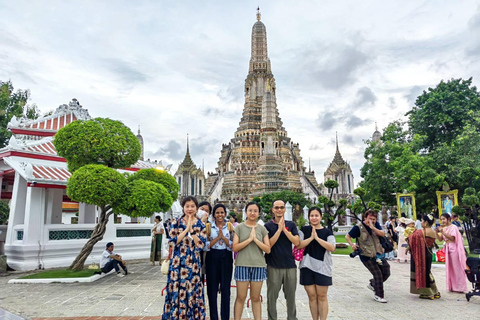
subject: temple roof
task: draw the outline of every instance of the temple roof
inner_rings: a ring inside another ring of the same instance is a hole
[[[351,171],[350,165],[344,160],[339,150],[338,141],[338,136],[336,136],[336,152],[332,161],[329,166],[326,170],[324,174],[324,175],[335,174],[339,171],[345,169],[348,171]]]
[[[60,129],[64,127],[68,124],[76,120],[86,120],[91,119],[87,109],[83,109],[79,102],[75,99],[73,99],[68,105],[64,104],[59,106],[51,115],[46,116],[35,119],[30,119],[13,117],[8,124],[7,127],[9,129],[15,134],[37,136],[53,136]]]
[[[56,185],[66,186],[67,181],[71,174],[68,170],[66,160],[58,155],[53,144],[53,137],[46,137],[40,140],[17,140],[13,135],[9,141],[8,145],[0,150],[0,160],[20,174],[30,186],[33,182],[35,186]],[[140,160],[128,168],[118,169],[119,172],[126,172],[137,171],[140,169],[154,168],[159,164]],[[0,175],[7,170],[0,168]]]

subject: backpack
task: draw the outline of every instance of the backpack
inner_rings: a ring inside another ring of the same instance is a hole
[[[227,227],[229,231],[230,235],[230,240],[233,240],[233,224],[229,222],[227,222]],[[207,235],[207,239],[209,239],[211,234],[211,223],[207,223],[206,226]]]

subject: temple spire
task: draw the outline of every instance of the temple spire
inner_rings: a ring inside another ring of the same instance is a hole
[[[257,12],[256,17],[257,15],[257,20],[260,21],[261,19],[261,13],[259,7],[257,7]]]
[[[194,166],[194,163],[192,159],[189,151],[189,136],[187,133],[187,149],[185,157],[181,164],[181,166],[185,167]]]
[[[344,164],[345,164],[345,162],[343,158],[340,153],[338,143],[338,134],[336,131],[336,152],[334,157],[333,162],[339,165]]]
[[[336,152],[339,152],[338,141],[338,132],[336,132]]]

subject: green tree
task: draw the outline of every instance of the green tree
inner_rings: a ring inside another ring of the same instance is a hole
[[[168,210],[178,195],[178,185],[173,177],[164,172],[156,172],[152,169],[141,170],[128,177],[114,169],[128,167],[138,160],[140,152],[140,144],[131,131],[120,122],[108,119],[97,118],[87,121],[74,121],[60,130],[55,136],[54,143],[60,156],[65,158],[72,173],[67,185],[67,193],[71,199],[77,201],[98,206],[100,210],[99,218],[91,236],[71,265],[70,269],[79,270],[83,269],[85,261],[90,254],[95,244],[103,238],[109,218],[114,213],[123,214],[134,217],[149,217],[154,213]]]
[[[467,80],[459,79],[452,79],[446,82],[442,81],[434,88],[430,88],[417,98],[415,105],[406,115],[409,116],[408,124],[412,135],[418,134],[425,137],[422,147],[429,152],[436,149],[440,143],[449,143],[456,139],[457,136],[462,133],[467,124],[478,123],[478,113],[480,110],[480,94],[475,86],[472,86],[472,78]]]
[[[335,190],[339,185],[337,181],[329,179],[323,185],[331,191],[329,197],[325,196],[320,196],[318,199],[319,204],[322,204],[324,208],[323,217],[324,222],[326,223],[328,228],[333,231],[335,225],[338,221],[337,217],[345,216],[346,212],[345,210],[347,207],[348,203],[346,199],[340,199],[336,202],[332,200],[333,194]],[[337,219],[337,222],[334,221]]]
[[[294,209],[298,206],[299,210],[294,210],[293,215],[293,220],[297,221],[296,220],[303,211],[304,206],[310,207],[312,204],[310,199],[305,196],[305,194],[286,190],[282,191],[262,195],[261,197],[257,197],[253,198],[253,201],[258,202],[261,207],[264,213],[263,218],[264,221],[267,221],[271,219],[271,211],[273,204],[274,200],[281,200],[285,202],[285,203],[289,202]]]
[[[146,180],[158,183],[164,186],[166,189],[173,202],[177,200],[178,196],[179,189],[179,185],[174,177],[165,171],[151,168],[152,169],[143,169],[134,174],[129,176],[128,179],[131,182],[139,179]],[[171,206],[170,204],[167,208],[162,208],[162,212],[167,211]]]
[[[71,123],[58,131],[55,136],[54,144],[58,154],[67,160],[69,172],[73,172],[84,165],[91,164],[101,164],[113,168],[125,168],[135,163],[140,158],[141,147],[136,137],[129,128],[119,121],[112,120],[107,118],[96,118],[89,120],[78,120]]]
[[[30,95],[30,92],[27,90],[17,90],[15,93],[13,85],[10,80],[6,82],[0,81],[0,149],[6,146],[11,135],[11,132],[7,130],[7,125],[13,116],[22,117],[24,113],[24,108],[26,105]],[[27,112],[27,116],[32,116],[31,112]]]
[[[480,249],[480,217],[479,213],[480,199],[480,192],[476,192],[475,188],[470,187],[465,189],[464,195],[461,199],[461,206],[455,206],[451,209],[453,213],[459,215],[460,219],[463,221],[465,232],[466,237],[469,244],[469,249],[470,253],[474,253],[474,250]]]
[[[6,224],[9,218],[9,214],[10,210],[9,205],[5,202],[0,200],[0,225]]]
[[[361,184],[367,191],[368,199],[387,205],[395,205],[395,193],[407,191],[416,193],[417,211],[430,211],[437,203],[435,192],[441,189],[443,184],[447,184],[453,189],[459,189],[461,196],[466,187],[480,188],[480,110],[480,94],[472,84],[472,80],[453,79],[446,82],[442,81],[437,87],[429,89],[419,96],[412,110],[408,112],[408,129],[403,122],[395,121],[387,126],[379,142],[366,141],[365,163],[361,170],[361,175],[364,179]]]

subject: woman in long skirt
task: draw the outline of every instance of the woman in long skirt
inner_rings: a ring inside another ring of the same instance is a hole
[[[433,254],[432,249],[436,246],[435,241],[436,237],[435,232],[431,227],[435,221],[432,215],[427,215],[422,217],[422,229],[417,230],[412,234],[408,238],[411,253],[411,276],[410,293],[414,294],[418,294],[420,299],[427,299],[431,300],[440,298],[440,294],[437,289],[433,275],[431,272],[432,258]]]
[[[205,314],[204,291],[200,275],[201,264],[200,260],[200,256],[206,242],[206,228],[200,219],[196,219],[196,213],[198,209],[198,202],[195,197],[188,196],[182,200],[182,204],[184,215],[180,218],[172,223],[170,230],[169,242],[173,250],[172,258],[169,266],[169,270],[167,278],[167,293],[165,299],[164,312],[161,320],[180,319],[190,319],[203,320],[206,318]]]
[[[466,255],[464,245],[463,238],[457,226],[451,223],[451,216],[447,213],[441,214],[441,220],[443,227],[439,227],[438,239],[441,241],[445,240],[444,252],[445,250],[446,268],[446,273],[447,289],[452,292],[457,292],[462,293],[468,291],[467,284],[467,280],[465,272],[466,264]]]
[[[162,220],[160,216],[156,216],[155,219],[155,223],[152,229],[152,236],[151,251],[150,260],[152,263],[152,265],[155,265],[155,262],[158,261],[160,266],[161,262],[162,238],[163,238],[164,230],[163,226],[161,222]]]

